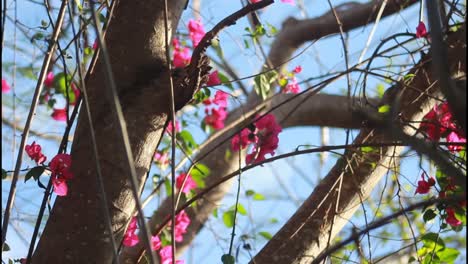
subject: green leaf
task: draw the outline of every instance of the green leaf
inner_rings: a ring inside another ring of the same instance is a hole
[[[222,73],[218,71],[218,76],[222,84],[223,85],[228,88],[232,91],[234,91],[234,86],[233,88],[232,83],[227,76]]]
[[[191,174],[192,178],[196,183],[198,188],[203,188],[206,186],[205,183],[204,178],[208,176],[210,174],[210,170],[206,165],[199,163],[190,171],[190,176]]]
[[[177,133],[177,138],[182,141],[182,144],[185,149],[188,153],[189,154],[191,154],[193,148],[196,148],[198,145],[195,141],[192,135],[189,131],[185,130],[184,130],[179,133]]]
[[[237,206],[237,212],[242,215],[247,215],[247,212],[244,206],[240,203],[238,203]],[[235,205],[231,206],[230,210],[234,211],[234,206]]]
[[[213,211],[213,216],[216,218],[218,218],[218,208],[215,208]]]
[[[456,260],[460,253],[457,249],[451,248],[445,248],[445,249],[436,253],[439,258],[442,262],[449,263],[454,263],[455,259]]]
[[[168,179],[167,178],[164,182],[165,187],[166,191],[166,192],[168,196],[171,195],[172,191],[171,185],[171,181]]]
[[[253,196],[255,193],[256,192],[250,189],[246,191],[245,194],[247,196]]]
[[[385,88],[383,84],[378,84],[376,89],[378,98],[382,98],[385,92]]]
[[[404,76],[404,80],[409,80],[415,77],[417,75],[413,74],[408,74]]]
[[[272,236],[269,232],[264,231],[260,231],[259,234],[261,236],[267,240],[269,240],[273,237]]]
[[[416,259],[414,256],[412,256],[408,259],[408,263],[411,263],[417,260]]]
[[[369,146],[363,146],[365,147],[361,147],[361,152],[366,153],[371,153],[376,151],[376,148]]]
[[[258,193],[255,193],[253,196],[253,200],[259,200],[257,201],[264,200],[265,200],[265,198],[262,194]]]
[[[232,210],[230,210],[223,213],[223,221],[226,227],[230,228],[233,227],[234,223],[234,211]]]
[[[44,38],[44,34],[40,32],[35,33],[33,36],[32,36],[30,41],[33,42],[36,40],[39,40]]]
[[[437,216],[434,211],[435,210],[429,209],[427,210],[426,210],[423,216],[424,223],[425,222],[427,222],[433,219]]]
[[[424,234],[421,238],[425,247],[431,250],[435,250],[436,252],[445,248],[445,244],[443,240],[438,234],[432,232],[430,233]]]
[[[2,250],[3,252],[6,251],[10,251],[11,249],[7,243],[5,242]]]
[[[7,177],[7,171],[2,168],[2,179],[8,178]]]
[[[390,110],[390,105],[386,104],[384,105],[383,105],[378,108],[378,112],[381,113],[388,113]]]
[[[234,264],[235,262],[235,258],[231,255],[227,254],[223,254],[225,255],[222,255],[221,259],[223,264]]]
[[[256,92],[263,100],[267,98],[269,90],[270,90],[270,86],[265,75],[263,74],[261,75],[259,75],[254,78],[254,88]]]
[[[28,171],[25,177],[25,182],[29,180],[32,176],[36,181],[41,176],[45,169],[46,168],[42,166],[38,166],[33,168],[29,171]]]
[[[269,221],[269,222],[275,224],[273,223],[278,223],[278,219],[274,218],[271,218]]]

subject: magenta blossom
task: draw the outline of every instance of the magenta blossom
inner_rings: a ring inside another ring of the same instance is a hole
[[[188,24],[189,34],[190,39],[192,40],[193,45],[194,49],[199,43],[205,34],[205,32],[203,28],[203,25],[200,20],[193,20],[191,19]]]
[[[206,84],[208,86],[213,86],[221,84],[221,79],[220,81],[219,75],[217,70],[214,71],[208,75],[208,80]]]
[[[447,215],[446,220],[447,224],[452,225],[450,226],[454,227],[458,226],[462,224],[462,222],[456,218],[454,209],[450,208],[448,208],[446,209]]]
[[[53,111],[52,115],[51,115],[54,120],[59,121],[66,122],[67,120],[67,113],[65,108],[61,109],[53,109]]]
[[[53,183],[55,193],[60,196],[67,196],[68,189],[66,181],[73,178],[73,174],[71,171],[71,156],[68,154],[57,154],[51,161],[49,165],[51,171],[51,175]]]
[[[300,88],[295,77],[293,77],[282,91],[284,93],[291,93],[296,94],[300,92]]]
[[[416,37],[418,38],[422,38],[427,36],[428,35],[426,27],[423,21],[420,21],[416,29]]]
[[[175,68],[182,68],[186,66],[190,63],[191,58],[191,54],[190,50],[186,47],[182,46],[177,39],[173,39],[172,43],[174,48],[173,55],[173,64]]]
[[[205,109],[205,113],[208,115],[205,117],[205,121],[206,125],[210,126],[217,130],[224,128],[224,122],[227,117],[227,112],[225,108],[220,107],[219,109],[211,109],[211,111],[208,110],[210,109]]]
[[[134,246],[139,243],[139,238],[137,234],[136,235],[137,223],[137,219],[134,215],[131,220],[129,225],[124,236],[123,243],[124,246],[130,247]]]
[[[30,145],[26,145],[25,148],[25,150],[29,157],[33,160],[39,165],[39,164],[43,164],[46,160],[47,158],[41,151],[41,146],[35,143],[35,141],[32,141],[34,142]]]
[[[156,250],[160,249],[162,244],[160,239],[159,236],[155,235],[151,237],[151,244],[152,250],[156,251]]]
[[[197,186],[195,182],[190,174],[181,173],[176,179],[176,186],[179,190],[183,184],[182,192],[186,194],[187,194],[192,190],[196,188]],[[184,181],[185,179],[185,183],[183,186]]]
[[[46,77],[44,81],[44,86],[47,88],[51,88],[53,86],[54,82],[54,74],[53,72],[49,72]]]
[[[161,264],[173,264],[172,261],[172,255],[173,255],[172,251],[172,247],[169,245],[164,247],[159,251],[160,261],[161,259]],[[184,261],[182,260],[176,260],[176,263],[174,264],[184,264]]]
[[[418,185],[416,189],[415,194],[426,194],[430,191],[430,187],[431,187],[435,185],[435,180],[433,177],[429,177],[427,181],[426,180],[425,178],[426,174],[422,172],[421,177],[422,180],[418,181]]]
[[[11,90],[10,86],[6,80],[2,78],[2,93],[6,93],[10,91]]]

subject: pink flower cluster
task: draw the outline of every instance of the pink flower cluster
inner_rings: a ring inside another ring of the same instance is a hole
[[[159,255],[161,260],[161,264],[170,264],[174,263],[172,261],[173,252],[172,254],[172,247],[169,245],[164,247],[159,251]],[[174,264],[183,264],[186,263],[182,260],[176,260],[176,263]]]
[[[420,130],[425,131],[429,139],[433,141],[438,141],[442,138],[445,138],[447,142],[458,143],[466,143],[466,139],[461,129],[455,124],[452,113],[447,102],[445,102],[435,107],[428,113],[427,113],[423,119],[423,121],[420,125]],[[451,152],[460,151],[464,148],[459,145],[449,145],[448,148]]]
[[[429,177],[427,181],[425,180],[425,176],[428,176],[424,173],[422,173],[421,178],[423,180],[418,181],[418,184],[415,193],[422,194],[427,194],[432,186],[436,185],[434,184],[436,183],[434,178],[433,177]]]
[[[183,236],[187,231],[188,226],[190,225],[191,221],[187,214],[183,209],[179,214],[177,214],[175,219],[176,223],[175,228],[175,241],[178,242],[182,242],[183,240]],[[172,226],[171,222],[169,222],[169,226]]]
[[[190,193],[189,192],[197,187],[196,183],[193,179],[191,175],[192,174],[181,173],[176,179],[176,187],[180,190],[183,184],[182,192],[186,194]],[[184,182],[185,180],[185,184]]]
[[[213,99],[207,99],[202,103],[206,106],[205,110],[206,116],[204,120],[206,125],[210,126],[217,130],[224,128],[224,122],[227,117],[227,110],[226,112],[227,105],[227,101],[229,94],[226,93],[220,90],[217,90]],[[217,109],[213,107],[212,108],[208,107],[214,105],[220,106]]]
[[[35,143],[35,141],[32,141],[34,142],[30,145],[26,145],[25,148],[25,150],[29,157],[33,160],[39,165],[39,164],[43,164],[46,160],[47,158],[41,151],[41,146]]]
[[[136,235],[136,231],[138,227],[137,217],[135,215],[131,220],[123,239],[123,245],[128,247],[132,247],[139,243],[139,238],[137,234]],[[161,241],[159,237],[160,236],[155,235],[151,237],[151,246],[152,250],[157,250],[161,248]]]
[[[182,68],[186,66],[190,63],[191,57],[190,49],[181,45],[178,39],[173,39],[172,44],[174,49],[173,54],[173,64],[175,68]]]
[[[246,164],[256,163],[265,160],[265,155],[269,154],[273,156],[278,146],[279,140],[278,136],[282,129],[276,122],[274,115],[268,114],[263,117],[254,123],[254,131],[248,128],[244,128],[240,133],[234,136],[231,142],[231,147],[233,151],[239,151],[240,147],[242,149],[246,148],[249,144],[253,144],[253,152],[246,155]]]
[[[205,34],[205,32],[203,26],[203,25],[200,20],[195,20],[191,19],[188,24],[189,34],[190,39],[192,40],[193,45],[194,49],[199,43]]]
[[[160,166],[163,171],[169,164],[170,160],[168,152],[162,152],[156,151],[156,152],[154,156],[154,160],[156,164]]]
[[[463,223],[458,219],[456,218],[454,209],[449,207],[446,209],[447,216],[445,220],[446,220],[447,224],[448,224],[454,227],[461,225]]]
[[[426,27],[423,21],[422,22],[421,20],[416,28],[416,37],[418,38],[422,38],[427,36],[428,35]]]
[[[2,78],[2,93],[7,93],[11,90],[10,86],[6,80]]]
[[[302,71],[302,67],[300,66],[296,66],[294,70],[290,73],[288,74],[291,76],[287,77],[282,77],[286,79],[286,80],[289,79],[287,83],[282,90],[282,93],[291,93],[296,94],[300,92],[300,88],[297,82],[295,75],[301,72]]]
[[[71,156],[68,154],[57,154],[51,161],[49,165],[52,173],[51,175],[52,179],[52,183],[54,188],[54,192],[59,196],[67,196],[68,190],[67,181],[73,178],[73,175],[71,171]]]
[[[206,84],[208,86],[213,86],[221,84],[221,79],[220,81],[219,75],[217,70],[214,71],[208,75],[208,80]]]
[[[174,130],[172,124],[172,122],[169,122],[166,128],[165,132],[169,134],[170,135]],[[180,126],[180,122],[176,120],[175,123],[175,133],[177,134],[181,130]]]

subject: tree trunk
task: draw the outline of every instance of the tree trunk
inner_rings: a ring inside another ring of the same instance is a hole
[[[164,0],[154,1],[142,0],[140,1],[118,1],[106,37],[106,41],[117,88],[120,94],[125,93],[126,97],[121,99],[135,163],[140,190],[141,190],[155,150],[159,143],[170,111],[170,99],[165,55]],[[113,255],[109,235],[107,234],[103,210],[100,202],[101,196],[97,187],[97,180],[94,156],[92,149],[89,126],[84,107],[82,106],[71,152],[72,158],[72,170],[75,177],[69,183],[69,192],[67,196],[57,198],[33,257],[33,263],[111,263]],[[100,58],[94,73],[87,84],[87,88],[102,172],[112,225],[113,235],[119,245],[125,229],[135,209],[135,202],[131,191],[129,178],[130,174],[117,122],[109,105],[107,95],[103,60]],[[182,0],[168,1],[170,33],[174,32],[186,1]]]

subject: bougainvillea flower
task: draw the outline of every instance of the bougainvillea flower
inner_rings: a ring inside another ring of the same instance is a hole
[[[47,88],[51,88],[53,86],[54,82],[54,74],[53,72],[49,72],[46,77],[44,81],[44,86]]]
[[[417,38],[421,38],[426,37],[428,33],[427,32],[426,26],[425,25],[423,21],[420,21],[417,27],[416,28],[416,36]]]
[[[157,164],[163,169],[165,169],[168,165],[170,161],[168,152],[161,152],[157,151],[155,154],[154,159],[156,163]]]
[[[97,38],[96,38],[93,44],[92,48],[93,50],[97,50],[99,46],[99,43]]]
[[[5,79],[2,78],[2,93],[6,93],[10,91],[11,89],[10,85],[8,83]]]
[[[54,193],[59,196],[66,196],[68,192],[68,187],[65,179],[61,179],[55,178],[57,179],[52,179],[53,189]]]
[[[175,241],[180,242],[184,241],[183,240],[183,236],[187,231],[188,226],[190,225],[191,221],[186,212],[184,210],[177,214],[176,217],[176,224],[174,229],[175,235]],[[167,225],[172,226],[172,224],[170,221]]]
[[[295,5],[295,1],[293,0],[281,0],[281,2],[289,4],[294,6]]]
[[[43,164],[46,160],[47,159],[45,155],[41,152],[41,146],[35,143],[35,141],[32,141],[34,142],[30,145],[26,145],[25,148],[25,150],[29,157],[33,160],[38,164]]]
[[[172,122],[169,122],[167,127],[166,129],[166,133],[171,134],[173,131]],[[176,133],[180,132],[180,125],[179,121],[176,120],[175,125],[175,131]]]
[[[54,187],[54,191],[57,195],[62,196],[67,195],[68,188],[66,182],[68,180],[73,178],[73,175],[71,171],[71,156],[68,154],[57,154],[51,161],[49,165],[51,171],[51,175],[53,182]]]
[[[193,46],[194,47],[196,47],[199,43],[205,34],[205,32],[203,28],[203,25],[200,20],[195,20],[191,19],[188,24],[189,34],[190,39],[192,40]]]
[[[217,130],[224,128],[224,122],[227,116],[227,112],[225,108],[220,107],[219,109],[211,109],[211,111],[207,110],[209,109],[204,109],[207,115],[205,118],[205,124],[210,126]]]
[[[164,247],[159,251],[160,261],[161,259],[161,264],[173,264],[172,261],[172,247],[169,245]],[[176,263],[174,264],[184,264],[184,261],[182,260],[176,260]]]
[[[223,91],[219,90],[217,90],[215,94],[214,98],[212,101],[212,102],[220,107],[225,108],[227,107],[227,100],[229,96],[229,94]]]
[[[282,91],[284,93],[291,93],[296,94],[300,92],[300,88],[295,77],[293,77],[288,83]]]
[[[422,173],[421,178],[423,180],[418,181],[418,185],[416,189],[415,194],[417,193],[422,194],[426,194],[430,191],[430,187],[434,186],[435,184],[435,180],[433,177],[429,177],[429,178],[426,182],[425,176],[427,175],[424,173]]]
[[[458,226],[462,224],[462,222],[455,217],[455,213],[454,209],[450,208],[447,208],[446,210],[447,214],[446,223],[454,227]]]
[[[257,129],[256,134],[258,138],[257,142],[253,149],[254,151],[246,156],[246,164],[255,163],[265,160],[265,154],[270,154],[272,157],[275,153],[276,148],[277,149],[279,141],[278,134],[283,130],[276,122],[275,116],[271,114],[267,114],[254,123]]]
[[[246,128],[242,129],[240,133],[241,134],[237,133],[235,134],[231,141],[231,149],[234,151],[239,151],[239,148],[245,149],[250,143],[254,143],[257,139],[256,139],[254,134],[250,129]]]
[[[221,84],[221,81],[219,77],[218,72],[216,69],[215,71],[214,71],[208,75],[208,81],[206,83],[207,86],[213,86]]]
[[[302,67],[299,65],[300,66],[296,66],[293,71],[293,73],[297,74],[301,72],[302,71]]]
[[[53,109],[53,113],[51,115],[54,120],[59,121],[66,122],[67,120],[67,113],[65,108],[61,109]]]
[[[75,105],[79,97],[81,92],[80,91],[72,81],[71,86],[72,90],[74,94],[74,100],[72,100],[70,101],[70,105]]]
[[[465,138],[461,136],[456,132],[453,131],[449,133],[446,138],[447,142],[454,143],[466,143],[466,138]],[[448,149],[452,152],[458,152],[462,150],[463,150],[463,146],[459,145],[448,145]]]
[[[160,239],[159,236],[155,235],[151,237],[151,246],[152,250],[156,251],[156,250],[160,249],[162,244]]]
[[[139,243],[139,238],[137,234],[136,235],[137,223],[137,218],[135,217],[134,216],[131,220],[129,225],[124,236],[123,243],[124,246],[130,247],[134,246]]]
[[[181,188],[185,178],[185,184],[183,185],[182,192],[186,194],[187,194],[192,190],[196,188],[197,186],[195,182],[190,174],[181,173],[176,179],[176,186],[179,190]]]
[[[183,46],[179,43],[178,39],[173,39],[172,43],[174,48],[173,55],[173,64],[175,68],[181,68],[186,66],[190,63],[191,57],[191,53],[189,49],[189,48]]]

